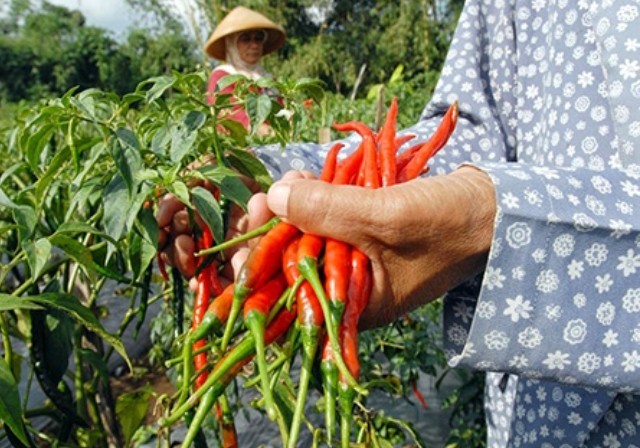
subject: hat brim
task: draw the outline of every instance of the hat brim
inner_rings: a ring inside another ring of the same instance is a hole
[[[283,28],[262,15],[247,8],[241,7],[236,7],[221,21],[205,44],[205,51],[210,57],[220,60],[225,60],[226,56],[225,38],[230,35],[241,32],[251,30],[263,30],[267,32],[267,39],[264,44],[263,49],[263,56],[275,51],[285,43],[286,39],[286,34]]]

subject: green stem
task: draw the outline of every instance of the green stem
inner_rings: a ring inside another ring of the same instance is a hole
[[[332,446],[333,438],[336,425],[336,407],[338,378],[338,370],[333,360],[323,360],[321,364],[321,368],[323,376],[323,387],[325,402],[325,415],[326,441],[329,446]]]
[[[221,345],[221,350],[223,353],[226,351],[232,335],[234,326],[240,312],[242,306],[245,300],[251,292],[252,290],[236,283],[234,290],[234,295],[231,307],[223,335]]]
[[[349,370],[344,361],[339,343],[338,336],[339,320],[336,319],[336,313],[326,296],[323,286],[319,279],[316,261],[310,257],[306,257],[298,263],[298,268],[301,274],[311,285],[320,303],[326,323],[327,332],[333,353],[334,360],[342,376],[350,386],[354,388],[359,393],[363,395],[367,395],[368,391],[360,386]]]
[[[234,246],[238,244],[262,235],[266,233],[278,224],[281,220],[277,217],[274,217],[263,225],[238,237],[231,239],[207,249],[204,249],[195,253],[196,258],[211,254],[216,253]]]
[[[5,361],[10,368],[13,373],[12,365],[13,367],[13,348],[10,340],[9,333],[9,329],[6,321],[3,314],[0,312],[0,327],[2,334],[2,338],[4,350],[4,355]]]
[[[265,315],[255,310],[247,314],[245,320],[245,324],[251,333],[254,339],[256,348],[256,358],[260,379],[261,377],[262,392],[265,402],[265,410],[270,420],[275,421],[277,416],[273,395],[270,387],[268,375],[268,368],[265,355],[264,333],[265,329]]]
[[[352,417],[352,409],[356,391],[348,385],[340,382],[339,393],[339,399],[341,411],[341,444],[342,448],[349,448],[350,444]]]
[[[304,325],[301,330],[302,344],[302,363],[299,384],[298,394],[288,442],[288,448],[295,448],[298,440],[307,397],[313,362],[318,345],[320,327],[311,325]]]
[[[187,401],[179,405],[170,415],[165,418],[160,419],[159,424],[162,427],[171,425],[177,422],[187,411],[193,407],[208,390],[215,386],[218,387],[223,384],[225,375],[237,364],[255,353],[255,344],[252,336],[247,336],[227,355],[221,360],[201,388],[194,392]]]
[[[218,388],[212,387],[207,389],[207,391],[204,395],[195,413],[192,420],[189,425],[188,430],[182,445],[183,448],[189,448],[197,436],[207,415],[215,403],[218,397]]]

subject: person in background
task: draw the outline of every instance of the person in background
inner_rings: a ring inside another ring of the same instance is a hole
[[[261,65],[262,57],[277,50],[285,43],[286,35],[282,27],[261,14],[245,7],[237,6],[218,24],[205,45],[205,52],[211,57],[225,63],[215,67],[210,75],[207,91],[207,100],[209,104],[215,103],[216,94],[232,94],[234,90],[233,84],[218,89],[218,82],[227,75],[240,74],[252,80],[257,80],[271,75]],[[233,107],[226,116],[241,123],[246,129],[250,131],[250,123],[248,115],[242,106],[238,105]],[[266,129],[259,129],[259,133],[268,131]]]

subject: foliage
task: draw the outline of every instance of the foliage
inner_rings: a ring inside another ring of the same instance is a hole
[[[68,92],[62,97],[19,110],[12,125],[3,130],[2,157],[10,161],[0,177],[0,253],[3,263],[0,273],[0,327],[3,336],[4,356],[0,371],[3,393],[0,397],[0,417],[11,440],[20,439],[26,446],[25,435],[46,441],[50,436],[22,423],[35,416],[53,416],[63,433],[56,435],[62,443],[86,446],[86,440],[123,446],[122,437],[130,438],[136,428],[119,426],[114,414],[108,422],[102,422],[100,417],[123,409],[101,409],[111,399],[106,364],[115,349],[128,360],[120,337],[129,324],[143,321],[149,302],[163,299],[164,293],[152,295],[151,291],[161,289],[152,271],[157,249],[158,228],[152,208],[158,196],[169,191],[193,208],[188,185],[204,178],[218,187],[225,201],[245,207],[250,193],[238,176],[240,171],[268,186],[269,176],[244,148],[266,141],[216,117],[219,111],[230,106],[228,97],[211,106],[202,101],[206,73],[197,73],[157,77],[141,83],[135,91],[122,97],[96,89]],[[238,88],[246,92],[242,97],[259,105],[256,114],[272,123],[275,132],[270,142],[299,138],[296,122],[276,116],[281,107],[276,98],[256,93],[256,85],[246,81]],[[109,283],[122,291],[108,300],[125,300],[129,309],[117,334],[109,334],[97,318],[104,312],[97,300]],[[24,375],[34,375],[51,403],[38,411],[12,405],[28,396],[20,396],[15,383]],[[265,87],[278,88],[285,104],[300,104],[300,98],[323,93],[312,80],[290,83],[273,82]],[[212,201],[195,201],[196,210],[205,218],[218,240],[222,240],[225,211]],[[190,164],[213,151],[218,165],[186,170]],[[30,349],[30,359],[21,359],[14,350],[11,337],[24,341]],[[136,409],[136,418],[145,410]]]
[[[192,71],[196,64],[194,43],[185,36],[179,27],[166,28],[162,34],[155,36],[142,30],[131,30],[126,41],[120,44],[104,29],[86,26],[84,18],[80,12],[53,5],[43,0],[39,7],[35,7],[36,1],[22,0],[11,0],[11,13],[5,18],[0,18],[0,103],[60,96],[75,85],[81,90],[96,88],[121,94],[131,92],[139,82],[152,76],[167,75],[174,71]]]

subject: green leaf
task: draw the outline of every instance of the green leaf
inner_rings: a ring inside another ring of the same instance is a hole
[[[267,191],[273,181],[264,164],[256,157],[247,151],[243,150],[232,151],[227,157],[228,160],[231,166],[243,174],[255,180],[258,182],[262,190]]]
[[[170,131],[171,137],[171,143],[169,151],[169,155],[172,162],[179,164],[183,159],[192,149],[197,137],[197,132],[190,129],[182,123],[172,126]]]
[[[23,296],[22,299],[28,300],[34,303],[55,308],[55,309],[66,312],[69,316],[77,322],[95,333],[111,345],[126,361],[130,370],[133,370],[131,363],[126,352],[126,350],[121,340],[115,336],[107,332],[91,310],[81,304],[75,296],[63,293],[43,293],[43,294],[31,296]]]
[[[251,125],[252,133],[255,134],[260,126],[268,117],[272,109],[272,102],[270,97],[265,94],[260,95],[247,95],[246,101],[246,105],[248,113],[251,118]]]
[[[69,234],[73,235],[82,234],[92,234],[97,235],[109,240],[114,243],[116,242],[110,236],[91,225],[83,222],[68,221],[59,226],[55,233],[58,234]]]
[[[203,166],[197,170],[207,179],[219,186],[221,194],[225,197],[238,205],[245,210],[249,199],[252,195],[251,191],[249,190],[239,177],[238,174],[227,168],[219,166]]]
[[[80,354],[83,360],[86,361],[94,367],[105,384],[108,384],[109,378],[109,374],[107,366],[103,358],[93,351],[88,349],[79,349]]]
[[[31,446],[30,442],[28,438],[22,418],[21,410],[22,408],[18,386],[11,372],[9,365],[5,362],[4,358],[0,358],[0,419],[25,446]]]
[[[140,154],[140,146],[136,137],[130,130],[123,128],[119,128],[116,132],[117,139],[112,139],[109,145],[109,148],[117,168],[125,182],[130,193],[134,190],[135,184],[135,179],[134,174],[142,168],[142,162]]]
[[[13,202],[4,192],[0,187],[0,206],[2,206],[8,208],[14,209],[18,207],[18,205]]]
[[[24,297],[18,297],[6,294],[0,293],[0,311],[9,311],[21,309],[26,310],[33,310],[42,309],[42,306],[35,303]]]
[[[50,256],[52,247],[50,242],[46,238],[42,238],[34,242],[27,242],[24,246],[32,277],[35,281],[40,275]]]
[[[118,174],[112,179],[104,190],[103,199],[104,209],[103,224],[107,233],[113,240],[118,241],[121,237],[124,231],[127,216],[129,207],[129,193],[122,176]]]
[[[211,231],[215,242],[220,242],[224,241],[225,232],[224,231],[224,222],[221,209],[215,198],[210,191],[202,187],[195,187],[192,191],[192,200],[196,209]]]
[[[166,147],[171,143],[171,138],[170,127],[166,126],[162,126],[158,128],[153,136],[151,143],[151,149],[155,154],[162,155],[166,154]]]
[[[146,95],[146,99],[147,103],[151,103],[161,97],[167,90],[173,86],[175,79],[171,77],[167,76],[162,76],[158,77],[151,78],[146,82],[154,82],[153,86],[147,91]]]
[[[44,355],[45,357],[44,364],[46,366],[48,377],[56,383],[62,380],[64,374],[67,370],[70,356],[73,350],[73,344],[72,340],[74,332],[75,326],[69,315],[59,310],[53,309],[46,313],[46,330],[44,341]]]
[[[140,225],[142,237],[149,243],[156,247],[157,247],[158,243],[159,231],[157,222],[155,218],[153,210],[150,208],[143,207],[139,212],[137,218]]]
[[[167,190],[175,196],[189,208],[193,208],[190,199],[188,187],[184,183],[179,181],[175,181],[167,186]]]
[[[130,237],[129,254],[129,259],[133,275],[136,280],[140,280],[144,272],[154,259],[157,253],[156,245],[153,245],[134,232],[132,232]]]
[[[53,158],[49,164],[43,176],[37,181],[35,191],[36,199],[40,204],[43,200],[43,195],[50,184],[56,177],[58,173],[65,164],[71,160],[71,152],[69,146],[65,146],[56,152]]]
[[[144,388],[136,391],[123,394],[118,397],[116,403],[116,414],[121,425],[124,438],[127,445],[136,431],[141,425],[148,410],[152,391],[150,385],[147,384]]]
[[[29,136],[29,137],[26,143],[26,155],[27,161],[34,172],[38,172],[38,167],[40,163],[40,158],[43,150],[50,140],[55,130],[55,125],[51,124],[46,124],[41,128]]]
[[[94,267],[93,257],[90,250],[80,242],[64,234],[58,234],[56,233],[49,237],[50,243],[64,251],[69,256],[88,270],[92,271]]]
[[[183,121],[184,124],[189,130],[194,131],[200,129],[204,124],[206,122],[207,116],[204,112],[200,111],[189,111],[185,117]]]
[[[20,241],[24,243],[29,238],[30,238],[34,231],[37,223],[37,216],[34,209],[25,205],[20,205],[13,209],[13,216],[14,220],[18,226],[18,230],[20,237]]]

